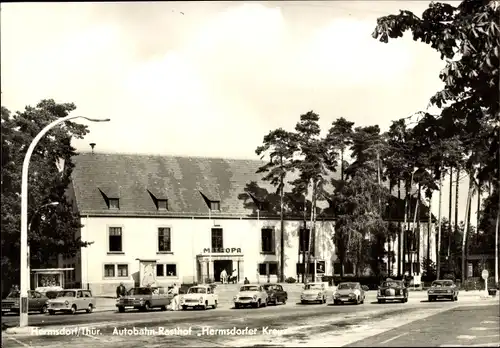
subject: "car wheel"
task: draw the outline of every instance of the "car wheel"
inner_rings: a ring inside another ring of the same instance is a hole
[[[40,311],[42,314],[48,313],[47,312],[47,305],[43,305]]]
[[[385,303],[385,300],[379,299],[378,300],[379,305],[380,304]]]
[[[167,309],[167,307],[165,306],[161,306],[160,309],[162,311],[166,311]]]
[[[355,304],[358,305],[360,304],[360,298],[359,295],[356,299],[356,300]]]
[[[306,304],[306,301],[302,300],[301,299],[301,304]]]
[[[148,303],[147,301],[143,307],[144,312],[145,311],[149,311],[151,309],[149,301]]]
[[[282,302],[283,305],[286,304],[287,298],[284,298]]]
[[[241,306],[237,303],[235,303],[234,307],[236,308],[234,309],[239,309],[240,307]]]
[[[187,310],[187,306],[186,305],[182,305],[182,310]]]
[[[217,300],[214,301],[213,309],[216,309],[217,307]]]
[[[76,305],[73,305],[71,308],[71,314],[76,314],[77,309]]]
[[[92,304],[89,304],[88,308],[86,310],[87,313],[92,313],[93,309],[93,308]]]
[[[458,301],[458,295],[455,296],[455,301]]]
[[[125,311],[125,307],[121,306],[119,308],[118,306],[118,310],[120,313],[124,313]]]
[[[455,301],[455,297],[453,294],[450,298],[450,299],[453,303]]]
[[[325,304],[326,302],[326,297],[323,297],[323,299],[322,303]]]
[[[49,315],[54,315],[55,313],[55,311],[54,310],[50,310],[48,311]]]

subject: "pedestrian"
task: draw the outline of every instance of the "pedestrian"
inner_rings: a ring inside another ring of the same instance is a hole
[[[233,284],[236,284],[238,280],[238,276],[237,271],[235,268],[232,273],[231,279]]]
[[[223,269],[220,274],[221,283],[224,284],[226,283],[227,273],[225,269]]]
[[[171,310],[176,311],[180,310],[179,309],[179,288],[178,288],[176,283],[175,282],[172,288],[169,292],[169,293],[173,295],[173,297],[171,301]]]
[[[249,279],[248,281],[247,277],[245,277],[244,282],[244,284],[250,284]]]
[[[117,298],[123,297],[126,296],[126,289],[123,283],[119,283],[121,284],[116,288],[116,292]]]

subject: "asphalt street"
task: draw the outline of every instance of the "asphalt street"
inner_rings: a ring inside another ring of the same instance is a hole
[[[350,347],[417,347],[421,346],[448,347],[466,346],[473,347],[500,347],[500,309],[497,303],[493,305],[481,307],[473,306],[463,306],[446,311],[427,318],[423,320],[419,320],[392,330],[361,340],[347,346]]]
[[[372,301],[359,305],[343,305],[339,306],[287,304],[257,309],[238,309],[220,308],[205,311],[153,312],[130,312],[126,313],[102,312],[87,314],[49,316],[45,315],[30,315],[30,325],[40,327],[38,331],[33,331],[24,335],[4,334],[3,347],[66,347],[70,345],[74,348],[91,346],[124,348],[142,346],[146,347],[177,346],[283,346],[297,345],[341,346],[358,340],[368,334],[375,335],[381,332],[371,332],[368,328],[380,325],[386,330],[401,324],[453,308],[460,304],[451,301],[433,303],[417,300],[410,301],[404,304],[399,303],[379,305]],[[7,325],[17,325],[18,317],[5,317]],[[230,331],[210,331],[210,329]]]

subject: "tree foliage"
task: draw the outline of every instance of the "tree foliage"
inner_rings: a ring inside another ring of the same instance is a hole
[[[81,228],[79,216],[66,198],[65,193],[70,184],[72,171],[74,167],[71,159],[76,153],[71,144],[71,137],[82,138],[88,133],[86,126],[70,122],[52,129],[43,137],[35,148],[30,161],[28,181],[28,219],[30,226],[28,233],[32,267],[42,266],[58,254],[72,254],[88,244],[75,237],[75,233]],[[65,117],[76,108],[74,104],[68,103],[59,104],[52,100],[43,100],[34,107],[28,106],[21,112],[12,113],[3,106],[1,110],[2,133],[1,204],[2,222],[1,247],[2,253],[2,268],[6,279],[17,279],[19,274],[21,187],[22,164],[27,150],[34,137],[48,124],[58,118]],[[56,163],[64,160],[64,169],[60,173]],[[59,202],[58,206],[46,205],[53,202]]]

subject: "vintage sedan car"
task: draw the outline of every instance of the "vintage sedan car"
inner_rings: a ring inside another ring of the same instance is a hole
[[[238,308],[246,306],[251,306],[255,308],[258,308],[262,306],[267,306],[268,302],[268,297],[267,293],[261,285],[257,284],[247,284],[240,287],[239,291],[233,299],[235,308]]]
[[[96,300],[93,296],[91,290],[79,289],[66,289],[61,291],[60,291],[55,299],[50,299],[47,301],[48,311],[49,315],[53,315],[57,312],[61,312],[74,314],[78,311],[85,311],[90,314],[96,307]]]
[[[452,280],[437,280],[432,283],[430,288],[428,290],[428,301],[434,301],[440,298],[446,298],[452,301],[457,301],[458,299],[459,290],[455,284]]]
[[[301,294],[301,304],[310,303],[322,303],[322,304],[326,303],[327,295],[327,287],[326,283],[318,282],[314,282],[305,285]]]
[[[397,280],[385,280],[379,287],[377,295],[377,299],[378,303],[384,303],[387,301],[400,301],[404,303],[408,301],[408,290],[405,285],[403,281]]]
[[[365,292],[362,288],[360,282],[343,282],[338,285],[336,290],[333,295],[333,304],[337,305],[338,304],[348,303],[363,304],[366,296]]]
[[[211,286],[200,285],[198,286],[194,286],[189,288],[186,294],[184,294],[180,302],[183,310],[190,308],[196,308],[207,309],[208,307],[217,308],[218,302],[218,296],[214,292]]]
[[[142,311],[148,311],[153,308],[159,308],[164,311],[167,310],[167,307],[171,302],[173,295],[168,293],[168,291],[163,287],[137,287],[129,290],[126,295],[117,299],[116,306],[121,314],[127,310],[125,309],[138,309]]]
[[[47,302],[48,298],[39,292],[30,290],[28,293],[28,312],[34,312],[47,313]],[[20,291],[11,291],[5,299],[2,300],[2,313],[20,313],[20,303],[19,305],[20,297]]]
[[[283,288],[280,284],[264,284],[263,287],[266,292],[267,292],[268,298],[268,304],[272,304],[277,305],[278,302],[284,303],[285,305],[288,298],[288,294]]]

